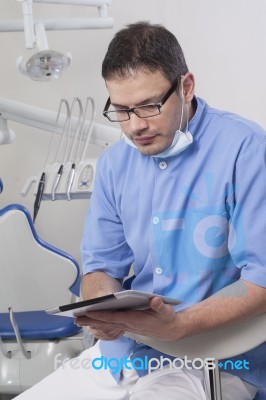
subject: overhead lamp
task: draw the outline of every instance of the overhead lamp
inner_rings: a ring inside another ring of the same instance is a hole
[[[112,18],[107,16],[107,9],[112,0],[16,0],[22,3],[23,15],[23,21],[19,20],[0,20],[0,32],[19,32],[24,31],[26,48],[31,49],[38,48],[38,52],[36,53],[25,63],[21,55],[17,60],[17,67],[20,72],[34,80],[39,81],[47,81],[59,78],[64,70],[69,66],[72,57],[69,53],[65,55],[59,52],[49,49],[45,31],[52,30],[74,30],[97,29],[106,29],[113,28],[114,23]],[[84,6],[97,7],[98,11],[98,17],[88,18],[50,19],[41,21],[33,21],[32,3],[56,4],[74,6]]]
[[[19,71],[33,80],[43,82],[59,78],[64,70],[69,66],[71,59],[71,55],[69,54],[65,55],[59,52],[49,49],[48,41],[46,35],[44,23],[33,23],[32,4],[32,0],[18,0],[22,1],[24,24],[24,28],[26,47],[31,49],[37,47],[39,51],[36,53],[24,64],[22,55],[17,60],[17,67]]]
[[[25,69],[27,76],[33,80],[42,81],[42,82],[60,78],[63,71],[69,66],[71,58],[70,55],[67,56],[59,52],[47,49],[39,52],[35,54],[27,61]],[[20,71],[24,72],[21,66]]]

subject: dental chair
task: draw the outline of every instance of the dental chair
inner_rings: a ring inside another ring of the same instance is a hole
[[[84,331],[75,325],[72,318],[55,316],[46,314],[43,310],[76,301],[79,295],[80,273],[78,264],[72,257],[41,240],[38,236],[32,222],[31,216],[27,209],[19,205],[10,205],[0,211],[0,393],[19,394],[39,381],[68,359],[76,356],[93,343],[93,337],[84,337]]]
[[[220,360],[227,359],[252,349],[258,346],[266,341],[266,313],[265,313],[244,321],[237,322],[229,326],[225,326],[215,331],[198,334],[190,337],[173,342],[167,342],[152,338],[127,332],[126,336],[159,350],[167,354],[181,358],[186,356],[190,359],[201,358],[199,359],[211,358],[215,359],[216,368],[212,370],[207,368],[204,371],[204,379],[207,392],[207,400],[222,400],[222,393],[220,381],[220,374],[218,365]],[[266,400],[266,381],[265,384],[265,389],[260,389],[256,395],[254,400]]]

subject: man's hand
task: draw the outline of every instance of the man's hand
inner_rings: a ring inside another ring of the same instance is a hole
[[[216,329],[221,326],[245,319],[266,312],[266,289],[243,280],[239,280],[216,293],[212,296],[200,302],[182,310],[176,313],[170,305],[164,303],[160,297],[153,297],[150,302],[150,308],[146,310],[106,311],[97,311],[89,312],[86,317],[79,317],[76,322],[82,326],[87,326],[97,333],[98,337],[108,339],[113,339],[122,335],[125,331],[160,339],[166,341],[174,341],[191,335]]]
[[[112,340],[124,334],[125,331],[161,339],[166,341],[170,341],[176,339],[177,329],[177,315],[171,306],[164,303],[160,297],[153,297],[150,301],[150,308],[145,310],[98,311],[92,311],[87,313],[87,316],[77,318],[76,323],[80,326],[88,326],[93,334],[99,339],[108,340]]]
[[[106,340],[114,340],[123,335],[124,335],[125,332],[119,329],[111,329],[113,328],[105,329],[92,329],[89,325],[85,325],[83,326],[88,326],[90,331],[97,339]]]
[[[96,272],[94,273],[88,274],[83,277],[81,289],[83,299],[89,299],[102,296],[123,290],[122,289],[121,283],[117,280],[109,276],[102,272]],[[99,329],[94,328],[89,324],[80,323],[80,325],[89,327],[90,331],[96,338],[104,340],[113,340],[124,334],[123,330],[115,328],[111,326]],[[79,324],[79,318],[75,323]]]

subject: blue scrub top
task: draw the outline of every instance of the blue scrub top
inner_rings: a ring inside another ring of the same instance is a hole
[[[131,288],[179,298],[183,303],[176,310],[187,307],[206,298],[240,278],[266,288],[266,254],[265,250],[266,234],[266,179],[265,156],[266,137],[263,129],[254,123],[231,113],[210,108],[202,99],[195,98],[196,111],[188,126],[194,141],[183,153],[163,159],[145,156],[122,140],[102,155],[97,164],[97,174],[90,209],[86,218],[82,246],[82,258],[84,274],[95,271],[103,271],[115,278],[125,278],[132,264],[136,275]],[[250,360],[250,371],[229,371],[255,384],[261,384],[266,382],[266,346],[261,345],[258,354],[256,349],[245,354],[246,360]],[[110,357],[138,350],[130,339],[123,338],[110,342],[102,342],[102,351]]]

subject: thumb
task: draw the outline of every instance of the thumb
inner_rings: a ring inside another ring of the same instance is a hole
[[[171,306],[164,303],[162,299],[159,297],[154,296],[150,301],[150,308],[156,312],[158,314],[164,315],[166,318],[169,313],[170,311],[171,315],[173,311]]]
[[[165,313],[165,307],[166,305],[160,297],[156,297],[155,295],[150,301],[150,308],[156,312],[160,314],[163,313]]]

